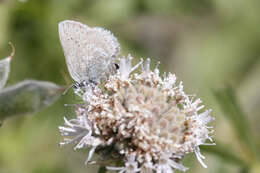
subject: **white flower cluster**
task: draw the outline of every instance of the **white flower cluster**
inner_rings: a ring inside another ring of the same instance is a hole
[[[205,167],[207,166],[203,163],[204,156],[200,152],[199,145],[207,145],[207,140],[212,141],[210,134],[214,131],[206,125],[213,119],[210,115],[211,110],[201,111],[205,107],[201,104],[201,100],[185,94],[182,83],[176,81],[176,76],[170,73],[160,76],[158,67],[153,70],[150,69],[150,60],[141,61],[136,65],[133,68],[131,64],[132,56],[124,57],[119,60],[119,68],[116,74],[110,75],[107,80],[96,86],[89,91],[84,89],[81,96],[85,104],[78,105],[76,110],[77,118],[69,120],[65,119],[65,126],[59,127],[61,133],[65,138],[61,145],[72,143],[76,143],[75,149],[90,148],[89,154],[86,163],[92,163],[106,165],[109,170],[119,171],[119,173],[133,173],[137,172],[144,173],[171,173],[176,169],[185,171],[188,169],[181,164],[181,159],[190,152],[194,152],[199,162]],[[95,152],[99,157],[94,160],[90,160]],[[118,167],[113,166],[114,164],[122,166]]]

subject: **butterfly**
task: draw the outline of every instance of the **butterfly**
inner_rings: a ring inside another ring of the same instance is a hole
[[[60,22],[58,28],[60,41],[63,49],[66,61],[70,75],[74,79],[75,83],[74,87],[81,88],[90,84],[97,85],[100,81],[104,79],[109,75],[115,72],[115,69],[119,68],[115,61],[119,55],[120,51],[120,45],[117,39],[111,32],[100,27],[90,27],[86,25],[76,21],[68,20]]]

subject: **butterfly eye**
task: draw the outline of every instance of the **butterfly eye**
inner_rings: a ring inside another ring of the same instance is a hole
[[[119,64],[116,63],[114,64],[117,71],[119,68]]]
[[[73,89],[76,89],[80,87],[80,83],[76,82],[74,82],[73,86],[72,84]]]

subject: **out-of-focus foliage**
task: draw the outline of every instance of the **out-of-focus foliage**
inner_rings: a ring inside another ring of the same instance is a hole
[[[249,160],[251,160],[255,159],[256,155],[255,147],[253,143],[251,128],[247,118],[243,111],[243,110],[237,100],[235,93],[233,89],[228,87],[226,88],[215,91],[215,96],[224,114],[230,122],[235,132],[237,137],[239,138],[240,146],[243,147],[244,151],[247,155],[249,158],[250,156]]]
[[[260,100],[260,30],[259,9],[260,1],[256,0],[245,1],[227,0],[118,0],[30,0],[23,2],[16,0],[0,0],[0,57],[5,57],[9,54],[8,41],[14,43],[16,47],[16,55],[11,64],[11,71],[8,82],[7,87],[25,79],[34,79],[54,82],[60,85],[64,85],[65,81],[61,71],[65,72],[69,78],[58,36],[57,27],[58,22],[67,19],[78,20],[89,25],[105,27],[113,32],[122,45],[123,53],[130,52],[137,58],[144,57],[150,57],[154,63],[159,60],[161,71],[170,71],[176,74],[184,83],[186,93],[195,93],[202,98],[206,106],[212,108],[216,120],[214,124],[216,130],[215,134],[216,144],[220,143],[221,147],[206,155],[207,170],[194,161],[194,156],[186,157],[186,165],[190,168],[189,172],[209,172],[213,173],[224,172],[235,172],[244,171],[259,172],[259,162],[246,162],[251,169],[244,169],[238,163],[244,159],[244,151],[240,149],[241,139],[237,135],[231,119],[242,118],[239,114],[227,115],[228,111],[223,110],[212,91],[226,85],[231,85],[237,95],[236,99],[240,102],[239,107],[248,121],[244,129],[252,129],[243,132],[242,136],[250,136],[256,148],[260,148],[259,125],[260,118],[259,114]],[[52,106],[45,109],[33,116],[20,117],[9,119],[0,129],[0,172],[11,173],[17,172],[22,173],[91,172],[98,169],[95,165],[87,167],[83,164],[87,154],[81,151],[77,152],[71,151],[71,147],[65,148],[57,148],[60,139],[57,127],[63,123],[62,116],[72,116],[74,107],[63,107],[64,103],[75,103],[80,101],[70,91]],[[225,94],[225,102],[229,102],[229,96]],[[225,148],[229,153],[222,152]],[[256,157],[260,157],[255,153]]]

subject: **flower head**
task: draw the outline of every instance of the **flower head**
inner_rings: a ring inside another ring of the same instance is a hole
[[[176,76],[170,73],[161,77],[158,69],[150,70],[150,60],[148,59],[144,62],[141,60],[136,66],[132,67],[131,64],[132,57],[130,56],[120,59],[119,68],[116,74],[112,75],[102,84],[95,87],[92,91],[82,95],[82,97],[85,103],[77,108],[77,118],[69,121],[65,119],[65,127],[60,127],[61,134],[64,136],[70,136],[70,139],[66,139],[64,144],[73,142],[77,143],[75,149],[88,147],[91,148],[87,162],[89,162],[93,153],[97,153],[101,158],[94,163],[109,160],[123,161],[122,167],[118,167],[108,166],[107,169],[130,173],[138,172],[145,173],[172,173],[175,168],[184,171],[188,170],[180,162],[183,157],[190,152],[194,152],[202,165],[206,167],[202,160],[205,157],[200,154],[199,145],[205,144],[207,139],[212,140],[210,136],[211,130],[206,124],[212,120],[210,116],[210,110],[202,111],[201,100],[185,94],[182,83],[176,81]],[[140,72],[133,73],[140,66]]]

